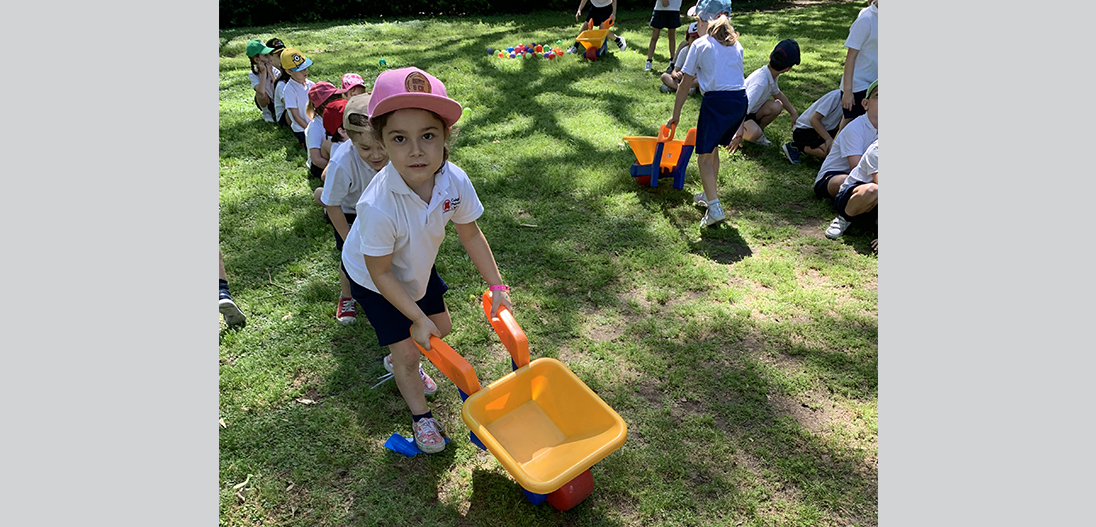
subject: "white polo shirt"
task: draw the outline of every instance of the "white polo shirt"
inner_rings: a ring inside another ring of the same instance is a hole
[[[378,173],[363,159],[351,141],[344,141],[345,147],[339,148],[333,146],[331,156],[327,168],[327,173],[320,199],[324,204],[330,206],[339,205],[344,213],[351,214],[356,214],[356,206],[362,194]]]
[[[868,183],[873,182],[872,174],[878,172],[878,141],[876,138],[871,144],[862,156],[860,161],[844,181],[838,192],[843,191],[854,183]]]
[[[304,86],[291,78],[286,84],[283,94],[284,100],[284,105],[286,109],[297,108],[297,113],[304,119],[308,119],[305,110],[309,101],[308,96],[308,89],[316,83],[310,79],[306,79]],[[297,132],[304,132],[305,128],[301,126],[294,118],[293,120],[292,113],[289,117],[292,131]]]
[[[842,129],[834,140],[833,144],[816,177],[815,182],[819,181],[826,172],[838,170],[848,174],[851,170],[848,164],[847,156],[856,155],[862,155],[867,149],[878,137],[878,131],[868,118],[866,113],[854,119]]]
[[[680,12],[682,0],[669,0],[668,6],[663,6],[661,0],[655,0],[655,5],[654,10],[657,11],[661,10],[664,11],[675,11]]]
[[[323,124],[322,114],[317,113],[315,117],[311,120],[305,130],[305,142],[306,148],[311,149],[315,148],[319,149],[326,138],[326,131]]]
[[[740,43],[736,42],[733,46],[724,46],[708,35],[704,35],[693,42],[682,70],[686,74],[697,77],[702,92],[706,93],[714,91],[737,91],[745,88],[743,74],[743,49]]]
[[[343,248],[342,260],[349,277],[357,283],[379,293],[368,272],[364,259],[365,255],[377,257],[392,254],[391,271],[415,301],[421,300],[425,295],[430,274],[444,237],[447,223],[466,224],[477,220],[483,212],[483,207],[465,171],[446,161],[441,172],[436,175],[430,203],[426,203],[406,185],[403,179],[390,163],[380,171],[362,195],[357,204],[357,219],[351,228]]]
[[[810,120],[815,112],[822,115],[821,124],[828,131],[837,129],[843,114],[840,104],[841,89],[836,89],[827,93],[817,100],[800,115],[795,124],[794,129],[813,129]]]
[[[745,86],[748,102],[747,114],[755,113],[761,108],[762,104],[772,96],[780,93],[777,78],[773,76],[767,64],[753,72],[745,81]]]
[[[284,89],[288,81],[281,82],[277,82],[274,89],[275,119],[279,122],[285,110],[284,97]]]
[[[872,4],[861,10],[857,18],[850,27],[849,35],[844,44],[846,48],[859,50],[854,65],[852,87],[853,92],[865,91],[871,83],[878,78],[878,25],[877,6]]]

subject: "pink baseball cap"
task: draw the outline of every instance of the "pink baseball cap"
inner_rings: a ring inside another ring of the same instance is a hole
[[[371,120],[377,116],[401,109],[412,108],[427,110],[435,113],[440,116],[446,126],[451,126],[460,118],[462,111],[461,105],[448,97],[444,84],[435,77],[416,67],[409,67],[384,71],[377,77],[367,111]]]
[[[342,76],[342,88],[338,90],[334,94],[343,94],[347,92],[355,86],[360,86],[365,87],[365,83],[362,77],[355,73],[348,73]]]
[[[316,108],[317,108],[329,99],[331,96],[336,94],[336,89],[334,85],[325,81],[321,81],[315,83],[308,91],[309,102]]]

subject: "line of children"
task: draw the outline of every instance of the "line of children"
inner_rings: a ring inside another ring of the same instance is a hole
[[[305,130],[305,145],[309,155],[310,173],[312,177],[320,177],[329,162],[329,155],[324,155],[323,146],[328,137],[323,121],[323,113],[326,106],[334,101],[343,99],[334,85],[325,81],[319,81],[312,85],[308,92],[309,101],[306,112],[310,119],[309,123]]]
[[[430,453],[444,450],[444,427],[434,418],[425,398],[425,390],[435,385],[421,369],[420,353],[414,344],[430,349],[430,336],[445,337],[453,327],[443,296],[448,287],[436,271],[435,261],[449,222],[453,222],[457,235],[471,260],[492,292],[492,316],[502,304],[510,309],[511,303],[488,242],[476,223],[484,209],[466,173],[449,161],[446,142],[462,111],[461,105],[449,97],[442,81],[415,67],[384,71],[378,76],[368,105],[369,125],[391,158],[362,194],[356,205],[357,218],[347,236],[342,255],[343,270],[350,279],[352,293],[376,331],[379,346],[387,346],[391,353],[384,361],[410,410],[415,442],[420,450]]]
[[[668,42],[671,64],[675,56],[676,28],[681,27],[681,19],[680,14],[681,0],[656,0],[654,10],[649,25],[653,29],[644,70],[645,71],[652,71],[652,60],[661,29],[668,29]]]

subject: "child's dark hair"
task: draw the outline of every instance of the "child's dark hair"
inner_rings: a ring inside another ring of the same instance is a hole
[[[249,57],[250,65],[251,72],[254,74],[259,75],[260,72],[257,70],[256,61],[258,55],[254,55],[256,56]]]
[[[736,43],[739,36],[732,25],[728,16],[721,14],[717,19],[709,23],[707,30],[707,34],[724,46],[732,46]]]
[[[370,121],[375,139],[383,145],[383,141],[382,132],[386,125],[389,118],[393,112],[389,112],[371,118]],[[449,146],[456,135],[457,130],[450,126],[446,126],[444,121],[437,113],[426,110],[440,122],[442,123],[445,136],[445,143],[443,160],[443,164],[449,159]],[[351,123],[355,125],[354,118],[361,116],[354,114],[350,116]]]

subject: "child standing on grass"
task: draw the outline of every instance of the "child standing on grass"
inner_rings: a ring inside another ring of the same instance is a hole
[[[647,58],[644,71],[651,71],[653,55],[661,29],[668,29],[668,41],[671,63],[675,56],[675,31],[681,24],[680,16],[681,0],[656,0],[654,10],[649,24],[653,29],[651,39],[649,44]]]
[[[850,27],[849,35],[844,44],[847,50],[841,83],[841,105],[845,113],[839,126],[839,132],[851,121],[864,113],[861,102],[866,95],[867,86],[878,77],[878,0],[871,0],[870,4],[860,11],[857,18]]]
[[[599,27],[608,20],[616,20],[617,0],[589,0],[591,8],[586,17],[585,20],[591,23],[593,27]],[[613,40],[621,51],[626,50],[626,42],[622,37],[617,35],[611,31],[606,34],[606,38]],[[582,11],[588,0],[581,0],[575,15],[577,21],[582,21]],[[569,54],[573,54],[584,48],[576,39],[574,44],[565,52]]]
[[[353,145],[337,149],[329,162],[319,200],[325,209],[325,219],[332,225],[335,232],[336,249],[342,251],[349,232],[357,216],[356,205],[360,197],[378,172],[388,163],[389,159],[384,147],[377,141],[370,126],[367,114],[370,96],[366,94],[355,96],[345,103],[342,126]],[[349,281],[340,265],[340,295],[335,318],[344,325],[356,322],[357,312]]]
[[[308,92],[309,101],[305,112],[311,119],[305,130],[305,145],[309,154],[310,176],[319,178],[328,164],[330,158],[322,152],[322,148],[327,136],[323,121],[323,111],[328,104],[336,100],[342,100],[341,96],[336,94],[337,90],[333,84],[325,81],[321,81],[312,85]]]
[[[718,198],[717,180],[719,165],[718,146],[725,145],[732,153],[741,142],[741,136],[735,133],[740,129],[748,105],[743,76],[743,50],[727,13],[722,12],[706,27],[706,33],[692,45],[684,66],[682,84],[689,86],[697,79],[703,95],[697,123],[696,145],[697,161],[704,190],[693,197],[696,203],[706,206],[707,210],[700,224],[701,228],[723,221],[725,215]],[[666,126],[678,124],[682,107],[688,96],[688,90],[678,89],[672,116]]]
[[[793,164],[800,164],[800,151],[820,159],[826,158],[832,146],[843,113],[840,104],[840,89],[836,89],[826,94],[810,105],[794,124],[793,128],[792,141],[784,144],[782,148],[788,160]]]
[[[275,81],[281,73],[273,64],[271,59],[274,49],[265,45],[259,40],[255,39],[248,42],[246,52],[250,62],[250,69],[248,76],[255,94],[254,101],[257,107],[261,109],[263,119],[267,122],[275,122],[274,113],[274,85]]]
[[[788,72],[796,65],[800,63],[800,51],[796,40],[786,39],[777,44],[770,55],[769,63],[753,72],[745,81],[746,91],[749,103],[742,131],[743,139],[762,146],[772,145],[764,134],[764,129],[784,110],[788,111],[793,125],[798,118],[798,112],[779,88],[777,79],[780,75]]]
[[[448,288],[434,266],[448,223],[452,221],[463,247],[492,292],[492,317],[501,305],[511,308],[508,286],[504,285],[489,245],[476,222],[484,210],[466,173],[448,160],[447,140],[462,111],[461,105],[449,97],[442,82],[418,68],[410,67],[382,72],[376,81],[369,104],[372,128],[392,159],[377,175],[357,203],[358,220],[351,229],[343,250],[343,266],[351,282],[352,293],[373,325],[380,345],[388,347],[391,353],[384,360],[412,414],[415,441],[420,451],[434,453],[444,450],[444,430],[427,405],[424,390],[437,386],[421,369],[420,354],[414,343],[430,350],[430,336],[445,337],[453,326],[442,295]]]
[[[308,124],[305,109],[308,103],[308,91],[315,82],[308,79],[308,73],[307,68],[311,66],[312,61],[296,48],[286,48],[281,55],[281,62],[283,70],[288,72],[290,79],[286,84],[283,92],[284,104],[291,130],[302,147],[305,143],[305,130]]]

